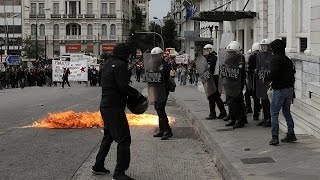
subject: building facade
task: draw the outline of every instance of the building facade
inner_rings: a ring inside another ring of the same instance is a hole
[[[46,52],[39,55],[47,54],[47,58],[54,58],[66,53],[78,53],[86,51],[92,52],[98,56],[104,52],[111,52],[116,44],[127,40],[129,36],[129,30],[132,5],[132,1],[128,0],[119,1],[117,0],[36,0],[22,0],[22,14],[24,18],[22,20],[23,37],[31,36],[32,39],[37,39],[39,43],[46,46]]]
[[[20,54],[21,46],[21,39],[22,33],[21,35],[22,30],[21,23],[21,0],[0,0],[0,43],[1,47],[0,51],[2,55],[3,59],[4,59],[5,55],[18,54]],[[5,60],[1,60],[2,63]]]
[[[268,39],[272,41],[275,39],[283,39],[286,43],[286,54],[293,60],[296,70],[295,93],[296,99],[292,108],[292,115],[296,124],[295,130],[297,133],[310,134],[320,138],[320,133],[318,120],[320,111],[320,14],[320,0],[297,0],[293,1],[289,0],[240,0],[234,1],[216,0],[200,0],[200,9],[199,14],[192,18],[200,22],[200,29],[213,28],[213,31],[208,30],[199,36],[210,38],[216,49],[223,48],[222,44],[223,34],[228,33],[233,33],[233,40],[239,41],[245,53],[247,52],[255,42],[261,42],[262,39]],[[285,120],[281,118],[281,128],[286,129]]]
[[[146,31],[150,30],[149,29],[149,1],[151,0],[135,0],[135,5],[137,5],[140,9],[142,12],[142,14],[145,19],[144,25],[142,26],[144,26]]]
[[[190,55],[190,59],[193,60],[199,51],[205,44],[210,43],[211,38],[200,36],[204,31],[203,29],[200,29],[200,22],[189,19],[186,19],[187,10],[188,2],[187,2],[183,0],[173,0],[171,4],[175,6],[172,9],[171,15],[173,19],[174,19],[177,26],[176,25],[176,29],[178,36],[178,40],[182,41],[181,42],[181,49],[180,53],[184,54],[188,54]],[[193,3],[198,10],[200,7],[200,2],[198,1],[193,1]]]

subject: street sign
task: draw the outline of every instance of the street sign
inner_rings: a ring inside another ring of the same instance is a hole
[[[6,61],[8,65],[20,65],[21,61],[21,59],[19,55],[10,55],[6,57]]]

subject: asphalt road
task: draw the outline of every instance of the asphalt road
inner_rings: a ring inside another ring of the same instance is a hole
[[[91,179],[102,178],[94,176],[90,173],[90,168],[94,160],[95,155],[101,139],[102,135],[99,128],[87,129],[53,129],[31,128],[20,128],[23,126],[28,125],[51,112],[59,112],[68,110],[72,110],[77,112],[90,111],[98,111],[101,91],[100,87],[87,87],[83,84],[79,84],[73,83],[71,89],[61,89],[58,87],[28,87],[24,89],[6,89],[0,91],[0,179],[10,180],[15,179]],[[173,102],[169,100],[168,107],[168,114],[175,117],[177,122],[173,127],[174,135],[173,139],[165,142],[151,137],[155,127],[132,127],[132,162],[128,173],[138,179],[220,179],[220,175],[216,170],[209,155],[205,151],[201,142],[198,137],[194,132],[186,117],[181,113],[180,108]],[[114,166],[116,147],[113,146],[105,166],[113,170]],[[141,91],[146,85],[142,84],[133,84]],[[151,105],[147,113],[156,114]],[[107,176],[108,180],[112,176]]]

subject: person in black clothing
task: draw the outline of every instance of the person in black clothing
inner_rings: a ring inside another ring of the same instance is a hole
[[[102,142],[96,158],[95,164],[92,168],[93,174],[107,174],[111,172],[104,168],[105,159],[108,154],[111,145],[113,141],[118,142],[117,153],[117,162],[113,177],[116,180],[133,180],[129,176],[125,175],[125,171],[129,168],[130,160],[130,151],[131,137],[128,123],[125,112],[128,97],[139,100],[145,97],[135,89],[130,86],[129,87],[128,64],[127,60],[130,55],[130,48],[125,44],[122,43],[115,46],[113,53],[113,57],[109,60],[106,61],[102,69],[102,94],[100,106],[100,110],[104,124],[104,134]]]
[[[294,132],[294,123],[293,119],[291,115],[290,107],[294,96],[294,91],[295,75],[296,71],[292,61],[285,54],[285,50],[286,44],[282,40],[276,39],[270,45],[274,55],[272,61],[271,68],[271,72],[265,79],[265,81],[271,81],[272,85],[271,85],[273,90],[270,110],[271,110],[272,140],[268,143],[271,145],[275,145],[279,144],[279,137],[278,139],[279,131],[279,125],[278,116],[281,108],[286,121],[288,130],[286,136],[280,141],[286,143],[291,143],[298,140],[297,139]]]
[[[155,109],[159,118],[159,132],[153,135],[153,137],[161,137],[161,140],[166,140],[173,136],[172,130],[169,124],[169,121],[166,113],[165,108],[167,101],[169,93],[169,91],[168,87],[165,87],[166,95],[166,97],[164,101],[162,101],[156,100],[154,106]],[[164,82],[168,81],[170,76],[170,71],[171,67],[168,61],[167,61],[162,58],[162,66],[163,66],[162,70],[163,78]],[[162,48],[156,47],[152,49],[151,54],[162,54],[163,52]]]
[[[220,66],[217,63],[217,58],[216,53],[213,49],[213,47],[211,44],[207,44],[203,49],[204,49],[204,55],[207,61],[209,69],[215,83],[217,90],[215,93],[208,97],[209,104],[210,108],[210,113],[208,117],[205,119],[209,119],[208,120],[219,118],[217,119],[222,119],[227,116],[223,101],[222,101],[220,92],[219,92],[217,87],[218,87],[219,76],[218,73],[220,72],[215,72],[216,68],[216,66]],[[216,116],[216,112],[215,108],[217,104],[218,110],[219,108],[220,113],[218,117]]]
[[[70,89],[70,87],[71,87],[69,83],[68,78],[70,74],[70,72],[69,68],[65,69],[67,68],[64,68],[63,77],[62,76],[63,81],[62,84],[62,88],[64,88],[64,85],[66,82]]]
[[[232,121],[225,125],[227,126],[233,126],[234,129],[244,127],[244,125],[248,123],[245,111],[245,106],[243,92],[242,92],[244,88],[245,84],[245,59],[243,55],[242,54],[241,59],[241,60],[239,64],[239,70],[240,70],[239,74],[241,82],[239,95],[235,97],[227,96],[227,101],[229,108],[230,120]],[[236,41],[232,41],[228,46],[227,49],[231,50],[235,50],[239,52],[240,52],[240,43]]]
[[[245,98],[246,102],[246,107],[251,109],[251,101],[250,97],[251,95],[254,101],[253,118],[253,120],[259,120],[260,106],[261,108],[260,100],[257,96],[256,93],[255,83],[255,78],[256,62],[257,52],[258,52],[260,48],[259,49],[260,44],[258,43],[254,43],[252,46],[252,53],[249,57],[248,63],[247,68],[248,66],[248,78],[252,78],[250,82],[252,84],[246,86],[246,96],[250,96]],[[251,89],[247,88],[251,85]],[[263,122],[261,125],[265,122],[263,120]]]

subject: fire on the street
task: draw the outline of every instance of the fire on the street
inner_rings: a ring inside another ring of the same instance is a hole
[[[103,123],[102,118],[100,112],[81,112],[65,111],[67,112],[55,113],[49,113],[47,117],[41,119],[35,122],[31,125],[25,127],[48,128],[62,128],[60,129],[67,128],[86,128],[103,127]],[[127,114],[127,117],[129,125],[134,126],[149,126],[158,125],[158,116],[149,114],[136,115],[132,114]],[[169,118],[169,123],[174,125],[175,121],[175,117],[167,117]]]

